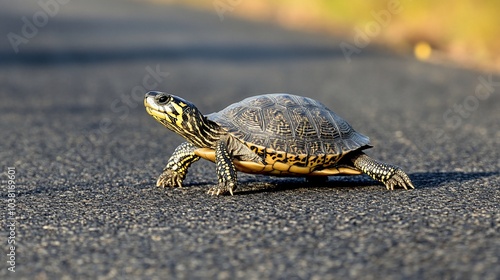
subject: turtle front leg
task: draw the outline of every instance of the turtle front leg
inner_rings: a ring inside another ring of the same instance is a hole
[[[235,167],[232,161],[232,156],[228,149],[228,136],[224,136],[216,142],[215,157],[216,171],[218,178],[218,185],[210,188],[207,193],[211,195],[216,195],[225,194],[229,192],[232,195],[237,186],[237,172]]]
[[[157,178],[156,186],[163,188],[167,186],[172,187],[182,187],[182,183],[186,176],[189,166],[201,158],[199,156],[195,155],[194,151],[196,148],[192,143],[184,142],[176,148],[174,152],[170,158],[161,175]]]
[[[406,189],[410,188],[414,188],[413,184],[408,176],[400,167],[381,162],[371,158],[364,153],[360,153],[360,154],[352,158],[354,166],[374,179],[381,182],[385,185],[387,189],[393,190],[395,186],[399,186]]]

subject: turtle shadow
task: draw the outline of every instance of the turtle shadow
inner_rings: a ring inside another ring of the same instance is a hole
[[[425,189],[438,188],[451,183],[466,183],[464,182],[495,176],[499,176],[500,172],[494,171],[496,172],[423,172],[413,173],[409,175],[416,188],[421,189]]]
[[[274,179],[264,182],[254,182],[247,180],[242,184],[242,188],[235,192],[235,195],[244,195],[260,193],[282,192],[310,188],[322,188],[343,189],[350,190],[359,188],[374,187],[379,187],[385,189],[383,184],[373,180],[367,176],[331,176],[328,181],[322,182],[308,181],[303,178],[282,178]],[[461,183],[482,178],[500,175],[500,172],[418,172],[409,175],[416,189],[435,189],[451,183]]]
[[[240,179],[238,189],[234,192],[234,196],[243,195],[292,191],[312,189],[333,189],[349,191],[363,189],[369,187],[379,188],[385,191],[385,185],[372,179],[366,175],[356,176],[331,176],[328,181],[309,181],[302,177],[272,177],[253,175],[252,176]],[[460,184],[465,182],[493,176],[499,176],[500,172],[418,172],[409,174],[409,176],[417,189],[433,189],[442,187],[451,184]],[[192,180],[187,182],[183,188],[176,188],[172,190],[180,191],[189,191],[190,188],[208,188],[216,183],[215,179],[202,181]],[[150,189],[160,192],[164,192],[170,189],[163,189],[156,187],[151,182],[143,182],[134,186],[145,190]]]
[[[326,181],[313,180],[309,181],[305,178],[295,178],[291,177],[283,178],[276,178],[269,180],[265,179],[261,181],[246,180],[240,184],[240,188],[233,195],[245,195],[261,193],[283,192],[304,189],[304,190],[318,188],[325,189],[329,188],[334,189],[342,189],[340,188],[351,189],[357,187],[364,187],[373,186],[379,184],[375,181],[371,181],[369,177],[364,178],[360,177],[353,179],[352,176],[335,176]],[[380,188],[384,186],[380,184]]]

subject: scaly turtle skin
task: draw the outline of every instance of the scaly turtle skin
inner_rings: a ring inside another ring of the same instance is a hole
[[[190,165],[201,158],[216,162],[216,171],[219,183],[207,192],[212,195],[233,193],[237,186],[237,170],[248,173],[289,176],[328,176],[342,174],[352,175],[365,173],[374,179],[383,183],[390,190],[397,186],[407,189],[414,187],[407,174],[398,167],[375,160],[365,154],[361,151],[370,147],[369,138],[355,131],[348,123],[318,101],[309,98],[287,94],[269,94],[251,97],[231,105],[219,112],[205,116],[191,103],[179,97],[165,93],[152,91],[145,95],[144,104],[148,113],[159,122],[188,141],[177,147],[157,181],[157,186],[181,187]]]

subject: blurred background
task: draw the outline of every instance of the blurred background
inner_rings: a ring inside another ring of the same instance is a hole
[[[0,1],[0,158],[5,166],[16,167],[16,237],[17,279],[186,279],[443,279],[499,279],[499,185],[500,107],[500,76],[492,74],[499,64],[499,1],[402,0],[362,1],[207,0],[203,1],[73,0]],[[368,176],[336,177],[324,186],[306,183],[300,178],[272,178],[238,174],[241,185],[234,197],[208,198],[205,191],[217,182],[214,164],[202,160],[192,165],[182,190],[158,190],[154,185],[169,156],[184,139],[168,131],[146,113],[142,100],[148,90],[167,91],[191,101],[204,113],[212,113],[246,97],[264,93],[285,92],[316,98],[343,117],[358,131],[369,136],[375,148],[366,152],[375,158],[403,167],[418,188],[410,192],[387,192]],[[10,271],[1,269],[0,279],[8,279]]]
[[[202,112],[219,111],[227,105],[253,95],[272,92],[289,92],[322,100],[343,117],[358,111],[356,117],[349,118],[351,124],[382,142],[389,130],[408,148],[426,159],[428,150],[443,142],[443,130],[448,135],[464,133],[462,124],[473,124],[476,120],[496,122],[491,92],[481,98],[474,97],[480,85],[491,90],[497,79],[488,77],[500,70],[500,20],[495,14],[500,6],[500,0],[432,2],[428,0],[340,1],[185,0],[110,0],[102,1],[41,0],[5,2],[0,12],[0,92],[2,113],[10,113],[27,127],[39,127],[41,132],[47,131],[50,122],[40,122],[40,115],[54,122],[51,127],[60,134],[70,134],[81,157],[87,157],[101,145],[127,161],[136,162],[125,157],[138,151],[128,143],[135,137],[139,143],[144,135],[165,135],[143,110],[142,99],[147,90],[164,90],[196,102]],[[157,152],[158,142],[141,147],[144,161]],[[432,143],[424,143],[414,127],[419,127],[433,135]],[[364,122],[368,119],[379,121],[386,117],[385,127]],[[456,104],[469,108],[471,112],[456,112]],[[33,139],[34,130],[23,130],[26,139]],[[28,107],[32,114],[19,118],[18,112],[26,112]],[[421,170],[429,170],[428,162],[423,158]],[[19,102],[14,96],[34,96]],[[115,137],[118,132],[131,132],[129,136]],[[61,122],[78,131],[74,135]],[[112,129],[105,128],[111,119]],[[124,154],[121,149],[131,149]]]
[[[367,1],[363,0],[341,1],[317,0],[312,1],[286,0],[267,1],[263,0],[246,1],[242,0],[149,0],[161,3],[176,3],[203,9],[225,11],[224,16],[237,16],[258,21],[274,22],[280,25],[295,29],[322,32],[353,39],[360,30],[366,34],[372,42],[401,53],[412,53],[419,59],[431,62],[446,63],[469,68],[477,68],[489,71],[500,71],[500,18],[498,12],[500,8],[500,0],[462,0],[458,1],[446,0],[442,1],[422,0]]]

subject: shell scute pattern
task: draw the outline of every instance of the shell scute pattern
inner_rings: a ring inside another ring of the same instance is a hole
[[[335,163],[346,153],[369,145],[369,138],[354,131],[348,123],[319,102],[309,98],[285,94],[268,94],[248,98],[229,106],[221,111],[207,116],[210,120],[215,122],[237,138],[246,143],[251,150],[262,156],[269,165],[277,162],[308,168],[331,165]]]
[[[295,99],[293,95],[282,94],[280,95],[276,95],[275,98],[275,104],[278,104],[284,107],[289,108],[293,107],[298,105],[298,101]]]
[[[265,147],[269,146],[269,139],[264,135],[260,135],[262,134],[254,135],[248,134],[243,138],[244,142],[250,143],[254,146],[259,146],[258,152],[259,151],[263,151],[265,150],[264,146]],[[253,150],[255,150],[251,147],[248,148],[250,148]]]
[[[312,117],[319,128],[320,134],[321,139],[336,139],[341,137],[342,132],[345,132],[341,129],[343,120],[337,120],[328,113],[330,112],[323,110],[318,109],[320,108],[315,108],[311,111]]]
[[[323,143],[319,141],[311,142],[313,141],[309,142],[308,142],[306,146],[309,152],[309,154],[314,155],[320,154],[324,154],[325,153],[323,149]]]
[[[246,110],[237,110],[237,111],[241,116],[237,119],[241,122],[244,121],[245,123],[240,125],[246,125],[247,128],[251,131],[260,131],[264,130],[264,118],[263,118],[261,110],[258,108],[254,108],[250,107]]]
[[[288,148],[290,145],[288,140],[276,138],[277,139],[273,139],[270,146],[273,147],[274,150],[283,152],[287,153],[288,152]]]
[[[308,159],[307,166],[311,168],[317,166],[323,165],[325,161],[325,155],[323,154],[319,155],[310,156]]]
[[[326,166],[328,166],[336,162],[340,159],[340,155],[330,154],[329,154],[325,156],[325,160],[323,164]]]
[[[264,115],[264,119],[268,121],[265,127],[265,131],[275,135],[280,136],[285,139],[293,138],[291,123],[285,107],[277,106],[265,108],[263,110]]]
[[[294,135],[300,135],[300,139],[310,140],[317,139],[317,129],[314,123],[310,123],[310,117],[305,107],[297,107],[289,109],[292,122],[296,124],[294,131]],[[301,147],[305,147],[303,144]]]
[[[306,141],[300,138],[296,138],[298,139],[292,140],[294,141],[293,145],[289,145],[288,149],[288,153],[297,155],[300,154],[304,153],[304,152],[306,149]]]

